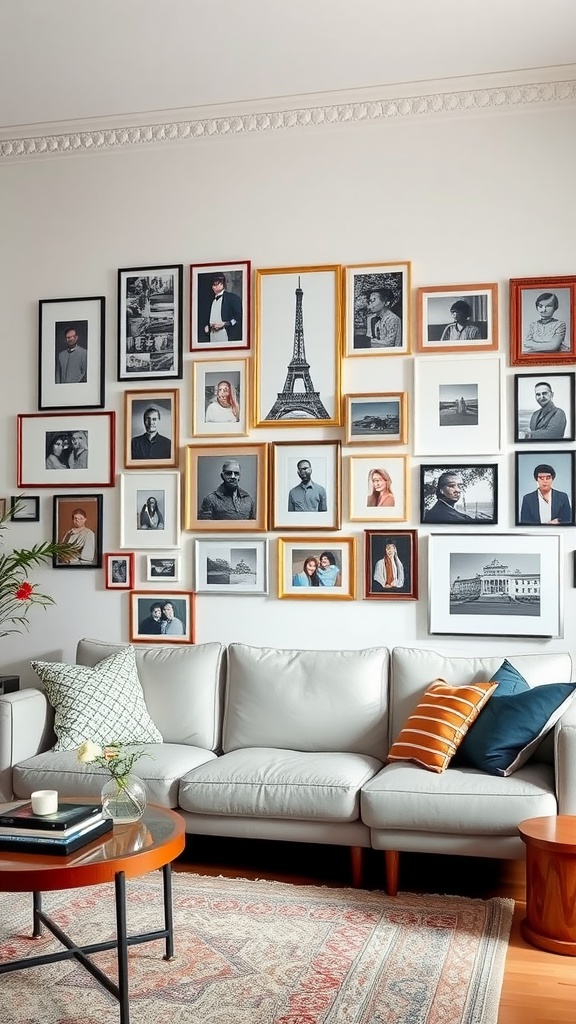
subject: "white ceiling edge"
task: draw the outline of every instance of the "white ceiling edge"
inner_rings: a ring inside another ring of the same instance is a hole
[[[0,160],[97,151],[129,146],[201,139],[266,131],[415,117],[473,113],[546,104],[573,104],[576,100],[576,64],[478,76],[474,78],[454,78],[368,89],[284,97],[207,107],[181,108],[78,121],[56,122],[11,127],[0,132]]]

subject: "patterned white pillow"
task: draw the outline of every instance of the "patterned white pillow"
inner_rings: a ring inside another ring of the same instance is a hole
[[[55,712],[54,730],[58,739],[53,749],[57,751],[72,750],[88,739],[100,745],[116,742],[127,744],[152,742],[161,743],[164,739],[147,712],[142,687],[137,673],[134,646],[128,645],[117,652],[105,658],[92,668],[69,664],[32,661],[31,665],[42,681],[47,698]]]

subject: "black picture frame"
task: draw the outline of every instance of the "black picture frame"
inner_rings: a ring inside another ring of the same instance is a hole
[[[67,494],[53,496],[53,543],[76,543],[75,534],[70,535],[72,530],[88,530],[88,535],[78,537],[78,542],[84,540],[84,544],[78,555],[66,560],[54,554],[52,561],[53,568],[62,569],[93,569],[102,567],[103,494]],[[75,523],[74,515],[77,511],[82,513],[83,520],[78,517]],[[86,558],[81,557],[86,552]]]
[[[10,498],[10,517],[13,522],[39,522],[40,518],[40,496],[17,495]]]
[[[538,373],[517,373],[514,378],[514,442],[520,444],[540,444],[552,442],[563,443],[575,440],[575,388],[576,374],[572,372],[549,372],[545,370]],[[546,384],[552,395],[543,405],[535,399],[537,393],[543,394]],[[565,428],[559,434],[563,423]]]
[[[77,409],[90,409],[103,408],[105,403],[105,296],[49,299],[39,300],[38,410],[43,410],[72,408]]]
[[[427,525],[447,525],[451,527],[484,527],[498,524],[498,463],[454,462],[448,463],[420,464],[420,523]],[[450,482],[451,477],[455,477],[455,484],[460,477],[461,486],[456,490]]]
[[[557,449],[521,452],[515,452],[515,526],[553,528],[576,525],[575,516],[575,474],[576,452]],[[544,486],[552,489],[551,508],[551,521],[541,522],[538,494],[540,487],[537,477],[540,477]],[[538,467],[542,467],[542,472],[537,475]],[[543,472],[545,467],[553,472]],[[552,480],[546,480],[547,476],[552,476]]]
[[[174,264],[148,267],[124,268],[118,269],[118,381],[183,379],[183,264]]]

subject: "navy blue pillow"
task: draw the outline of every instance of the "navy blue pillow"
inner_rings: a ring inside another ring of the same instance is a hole
[[[499,685],[492,695],[492,699],[495,697],[508,696],[518,692],[525,691],[530,689],[529,685],[518,669],[513,666],[506,658],[501,666],[492,676],[490,681],[497,681]]]

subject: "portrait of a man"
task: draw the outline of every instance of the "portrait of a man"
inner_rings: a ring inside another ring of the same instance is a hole
[[[246,270],[231,266],[215,266],[211,271],[199,272],[196,277],[197,287],[197,295],[196,326],[198,347],[209,347],[216,349],[241,346],[246,343],[245,333],[246,329],[243,297],[245,288],[244,275]]]
[[[132,423],[133,435],[131,441],[131,459],[135,461],[170,462],[172,455],[172,441],[169,435],[171,429],[172,413],[170,401],[158,401],[134,400],[132,404]]]
[[[574,465],[575,453],[538,452],[537,457],[516,453],[517,479],[517,499],[519,508],[516,525],[545,526],[574,525]]]
[[[250,520],[256,520],[256,500],[254,494],[247,490],[241,485],[241,481],[243,468],[238,459],[229,458],[222,461],[219,475],[221,481],[217,487],[202,496],[199,489],[199,496],[198,519],[217,521]],[[255,461],[256,456],[244,456],[243,461],[251,459]],[[206,468],[208,475],[212,476],[214,467]],[[201,461],[213,460],[212,457],[206,456]],[[201,476],[201,467],[198,472]]]
[[[86,383],[88,363],[87,352],[88,320],[55,323],[55,347],[56,355],[55,384],[69,384]]]
[[[538,374],[518,374],[515,378],[515,440],[520,442],[567,441],[574,439],[574,373],[547,373]]]

